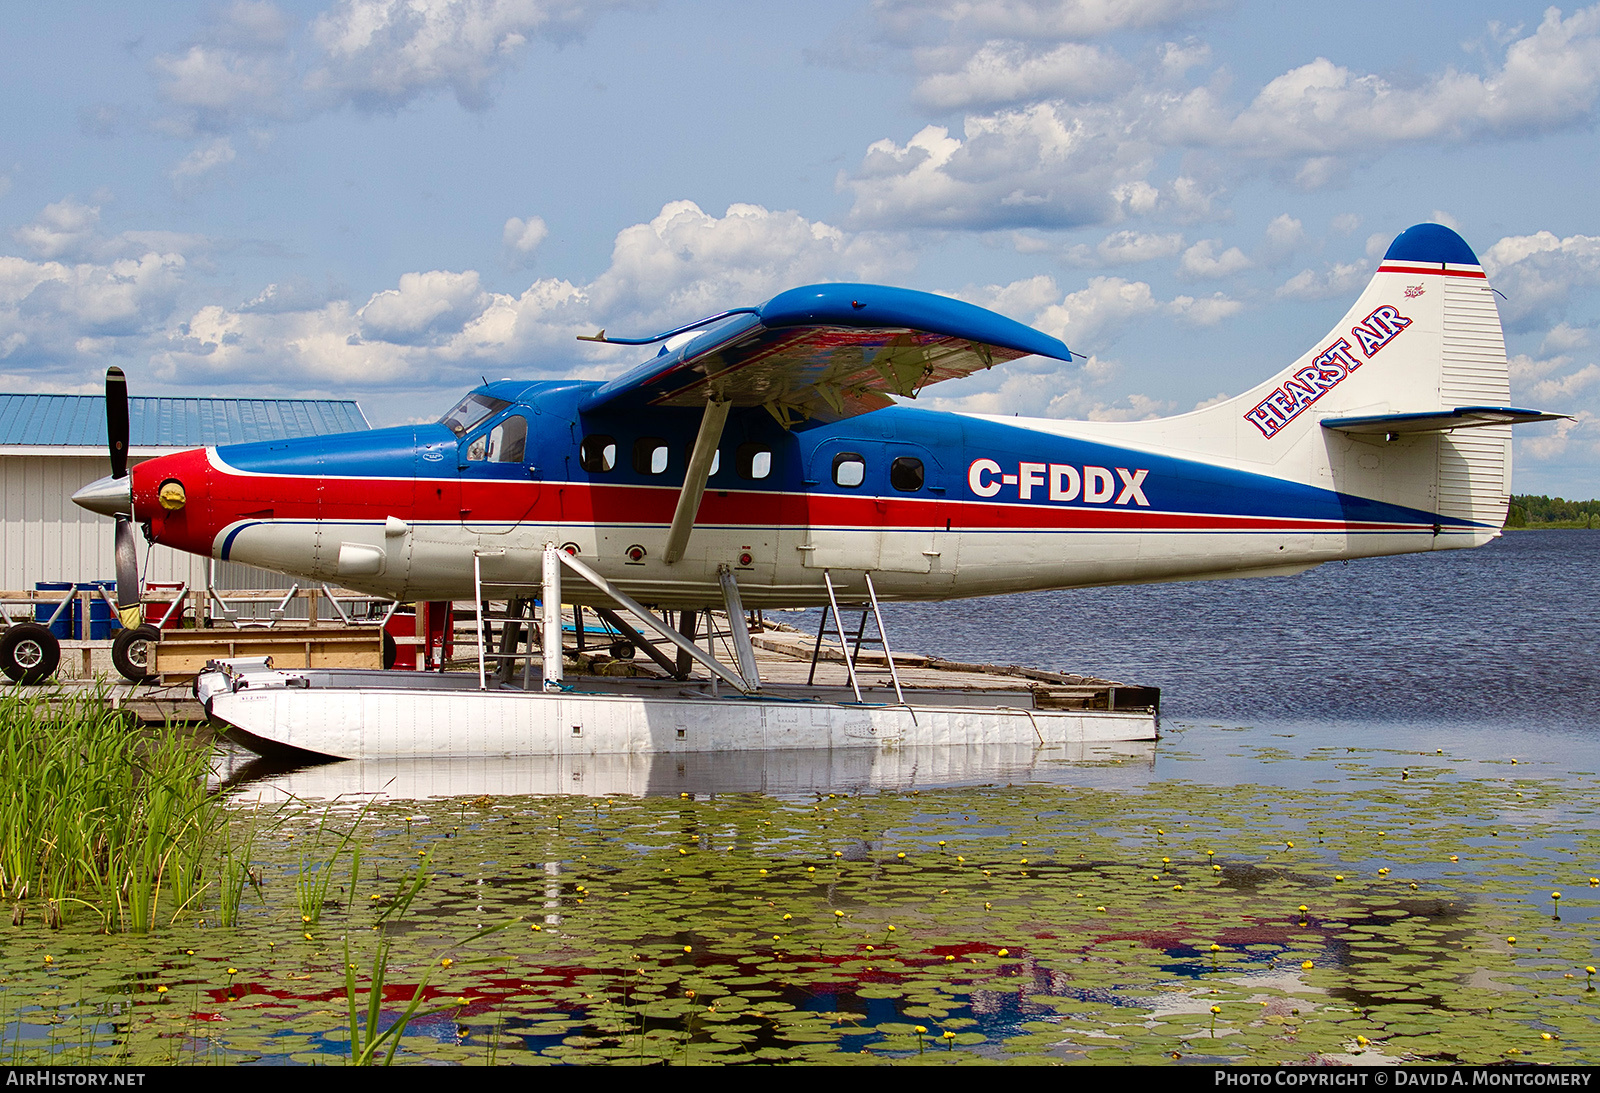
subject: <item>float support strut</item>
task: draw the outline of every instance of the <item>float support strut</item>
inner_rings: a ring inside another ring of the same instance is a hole
[[[559,690],[562,679],[561,562],[565,554],[553,543],[547,543],[544,551],[542,570],[542,612],[543,690]]]

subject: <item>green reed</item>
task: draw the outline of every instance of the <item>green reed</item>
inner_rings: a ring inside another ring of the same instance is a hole
[[[220,926],[229,927],[238,926],[240,906],[246,886],[253,887],[259,893],[261,889],[260,882],[255,870],[253,855],[257,830],[256,816],[253,812],[251,820],[242,837],[234,832],[234,825],[225,823],[221,827],[223,842],[220,854],[218,918]]]
[[[308,841],[310,845],[300,844],[301,857],[296,880],[296,892],[302,923],[312,925],[320,922],[332,885],[338,860],[346,851],[350,851],[349,883],[347,891],[347,903],[352,899],[360,869],[361,849],[359,844],[352,844],[355,833],[371,806],[370,800],[354,817],[349,826],[342,833],[330,826],[333,809],[331,804],[324,808],[321,819]],[[338,837],[331,853],[326,853],[324,840],[331,836]]]
[[[207,797],[204,778],[210,753],[172,725],[146,732],[130,727],[122,714],[107,707],[102,696],[13,690],[0,696],[0,892],[12,905],[13,921],[21,921],[33,907],[50,925],[59,925],[70,908],[90,908],[108,928],[145,931],[195,906],[202,893],[211,840],[222,823],[223,811]]]

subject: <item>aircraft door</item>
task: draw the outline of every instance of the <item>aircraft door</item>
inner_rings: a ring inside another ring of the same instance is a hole
[[[464,527],[479,534],[506,535],[531,518],[542,487],[530,462],[529,419],[521,413],[512,413],[462,439],[459,454],[461,499],[460,518]]]
[[[942,465],[932,450],[913,443],[891,441],[885,444],[887,490],[879,503],[883,519],[879,567],[885,571],[952,575],[956,568],[959,531],[951,530],[950,506],[945,504],[947,483]]]
[[[807,539],[801,546],[804,567],[816,569],[876,571],[881,568],[882,522],[887,510],[886,499],[875,496],[885,488],[885,446],[881,440],[834,438],[819,445],[812,453],[805,478],[807,493]]]

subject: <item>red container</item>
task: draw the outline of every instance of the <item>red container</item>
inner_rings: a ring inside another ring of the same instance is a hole
[[[454,656],[453,605],[446,600],[418,605],[426,618],[428,666],[435,668]],[[396,642],[396,657],[392,667],[397,670],[416,670],[418,647],[412,639],[416,638],[418,613],[414,610],[397,610],[385,624],[385,630]]]
[[[146,582],[144,586],[143,598],[145,622],[153,626],[158,625],[171,606],[171,601],[185,586],[179,582]],[[187,605],[180,605],[166,622],[163,629],[174,630],[181,628]]]

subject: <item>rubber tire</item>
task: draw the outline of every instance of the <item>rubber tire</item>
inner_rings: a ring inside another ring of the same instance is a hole
[[[631,641],[623,640],[612,641],[607,651],[612,659],[622,661],[632,661],[638,652],[635,646]]]
[[[113,663],[119,673],[128,681],[134,683],[148,682],[157,677],[149,669],[149,644],[160,641],[160,630],[149,624],[145,624],[136,628],[120,630],[113,643],[112,654]]]
[[[391,634],[385,630],[381,632],[382,638],[382,644],[381,661],[383,669],[388,670],[393,669],[397,659],[398,651],[397,643]]]
[[[0,669],[12,680],[22,684],[37,684],[45,682],[54,675],[59,664],[61,651],[59,641],[46,627],[31,623],[23,623],[8,628],[0,637]]]

